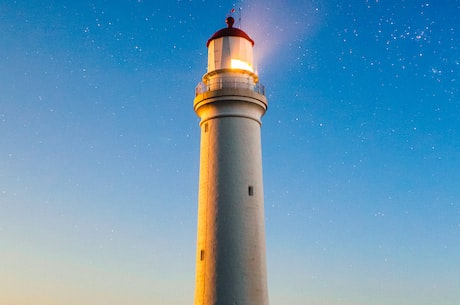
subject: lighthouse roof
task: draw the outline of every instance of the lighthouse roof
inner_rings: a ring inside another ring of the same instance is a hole
[[[251,42],[252,45],[254,45],[254,41],[243,31],[241,29],[235,28],[233,26],[234,22],[234,18],[233,17],[229,17],[225,20],[228,26],[227,28],[224,28],[216,32],[207,42],[207,46],[209,46],[210,42],[215,39],[223,37],[231,36],[235,36],[244,38]]]

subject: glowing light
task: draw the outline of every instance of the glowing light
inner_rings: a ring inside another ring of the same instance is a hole
[[[241,69],[253,72],[253,67],[248,63],[244,61],[237,59],[231,59],[231,68],[234,69]]]

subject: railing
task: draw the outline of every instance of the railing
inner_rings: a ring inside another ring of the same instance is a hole
[[[249,81],[245,81],[233,78],[231,79],[220,79],[216,81],[211,82],[207,84],[203,82],[198,83],[195,90],[196,96],[200,94],[211,91],[218,90],[226,88],[241,89],[249,89],[255,92],[260,94],[265,95],[265,88],[263,84],[257,83],[255,84]]]

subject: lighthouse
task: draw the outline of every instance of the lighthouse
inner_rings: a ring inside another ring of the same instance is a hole
[[[196,95],[194,101],[194,109],[200,120],[201,135],[200,152],[196,270],[195,305],[268,305],[264,211],[261,141],[261,118],[267,110],[267,101],[264,88],[259,82],[253,56],[254,41],[241,29],[233,27],[235,21],[231,16],[226,19],[227,27],[218,31],[207,41],[208,55],[207,72],[196,88]]]

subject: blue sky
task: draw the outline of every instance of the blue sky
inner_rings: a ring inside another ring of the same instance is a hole
[[[193,110],[194,88],[206,71],[206,40],[216,31],[225,26],[224,19],[232,7],[242,7],[242,28],[255,40],[259,75],[266,88],[269,104],[262,130],[270,304],[314,305],[456,305],[460,300],[460,118],[460,61],[460,1],[239,1],[141,1],[0,1],[0,304],[16,305],[85,304],[190,304],[193,300],[199,153],[199,121]]]

